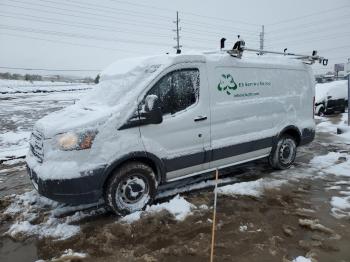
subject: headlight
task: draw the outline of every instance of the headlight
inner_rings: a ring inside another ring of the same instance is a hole
[[[62,150],[81,150],[91,148],[92,145],[97,132],[96,130],[88,130],[90,131],[78,132],[70,132],[59,135],[58,134],[57,141],[58,147]]]

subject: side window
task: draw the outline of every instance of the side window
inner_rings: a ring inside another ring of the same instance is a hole
[[[185,109],[198,101],[199,95],[199,69],[181,69],[169,73],[160,79],[151,89],[146,95],[157,95],[160,101],[161,107],[163,114],[173,114],[180,111]]]

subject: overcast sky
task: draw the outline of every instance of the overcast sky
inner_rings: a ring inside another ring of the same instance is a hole
[[[243,35],[247,47],[258,48],[261,25],[265,25],[265,49],[281,51],[286,47],[292,52],[311,53],[313,49],[319,50],[319,54],[328,57],[330,65],[326,69],[318,65],[313,66],[317,74],[333,68],[334,63],[346,62],[350,55],[350,0],[246,0],[242,1],[222,0],[176,0],[170,1],[154,0],[150,1],[142,0],[6,0],[0,0],[0,67],[29,68],[37,68],[61,70],[100,70],[117,59],[134,56],[158,54],[175,51],[175,32],[171,31],[175,28],[176,9],[179,11],[181,30],[180,34],[183,51],[195,49],[215,49],[219,47],[219,39],[226,36],[228,46],[232,46],[237,34]],[[95,76],[98,71],[76,71],[68,74]],[[34,71],[30,73],[53,74],[56,72]],[[0,72],[16,71],[0,68]],[[66,74],[69,72],[57,72]]]

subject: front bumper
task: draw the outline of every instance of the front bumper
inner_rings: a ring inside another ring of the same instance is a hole
[[[42,180],[32,169],[27,166],[27,171],[30,178],[36,190],[42,195],[48,198],[56,201],[65,203],[70,204],[83,204],[94,203],[98,201],[102,196],[102,185],[103,177],[105,167],[89,171],[89,174],[82,176],[78,178],[64,179]]]

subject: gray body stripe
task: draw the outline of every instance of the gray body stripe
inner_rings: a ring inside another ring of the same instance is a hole
[[[252,141],[220,148],[215,149],[204,152],[200,152],[182,156],[170,159],[162,159],[165,165],[167,172],[170,172],[210,162],[234,156],[243,154],[262,149],[272,147],[274,137],[271,137]]]

